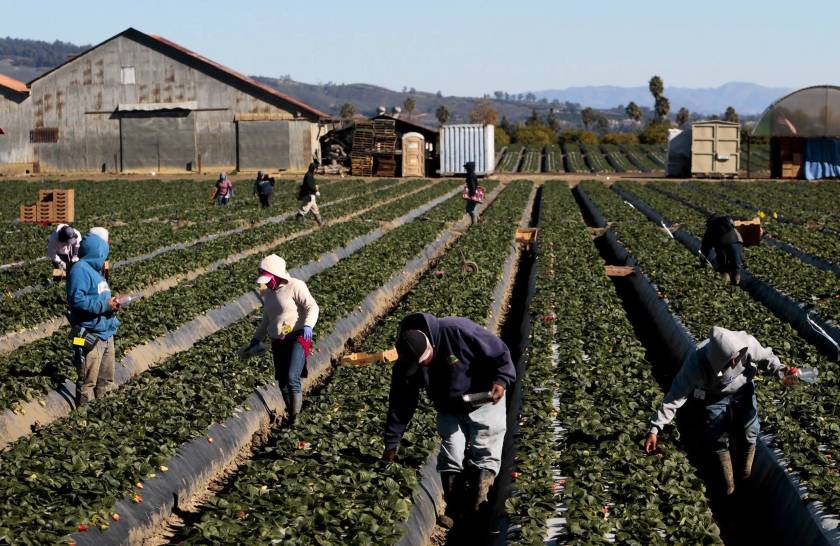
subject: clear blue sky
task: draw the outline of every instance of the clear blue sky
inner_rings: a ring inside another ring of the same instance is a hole
[[[668,86],[713,87],[729,81],[749,81],[771,86],[796,87],[818,83],[837,83],[839,40],[840,0],[779,1],[775,0],[590,0],[584,3],[559,0],[427,0],[411,2],[350,0],[201,1],[189,0],[94,1],[34,0],[27,2],[6,0],[1,3],[0,35],[95,44],[130,26],[168,38],[242,72],[253,75],[277,76],[286,74],[304,82],[371,83],[398,89],[404,86],[447,94],[478,95],[498,89],[509,91],[539,90],[580,85],[645,85],[652,73],[660,74]]]

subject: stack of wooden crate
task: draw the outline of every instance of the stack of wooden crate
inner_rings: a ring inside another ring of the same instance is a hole
[[[375,142],[375,134],[373,122],[367,121],[360,121],[355,123],[355,128],[353,134],[353,143],[351,153],[351,173],[355,176],[371,176],[373,173],[373,157],[371,153]]]
[[[22,204],[20,208],[20,221],[24,223],[56,224],[61,223],[70,224],[75,220],[74,189],[48,189],[39,191],[37,204],[28,205]]]
[[[374,176],[391,177],[396,176],[396,145],[397,137],[395,127],[395,121],[386,119],[378,119],[374,121],[374,134],[375,138],[373,154],[375,158],[374,167]]]

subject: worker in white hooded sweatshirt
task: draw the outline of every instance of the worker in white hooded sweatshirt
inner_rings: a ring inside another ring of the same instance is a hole
[[[319,317],[319,308],[304,281],[291,277],[287,271],[285,260],[272,253],[259,263],[259,275],[257,282],[262,288],[264,304],[262,319],[254,334],[250,347],[258,345],[266,336],[270,337],[276,378],[284,398],[289,423],[293,425],[302,406],[301,377],[307,377],[306,365],[312,346],[313,330]]]
[[[750,477],[759,429],[756,395],[753,380],[759,368],[788,382],[795,377],[796,370],[783,365],[770,348],[765,348],[752,336],[743,331],[732,331],[716,326],[711,329],[709,339],[703,341],[689,354],[675,378],[661,406],[651,420],[651,428],[645,439],[645,452],[655,452],[658,433],[674,419],[677,411],[691,398],[703,408],[703,444],[718,455],[727,495],[732,494],[736,488],[729,445],[729,429],[743,429],[745,445],[739,477],[744,480]]]
[[[54,268],[60,270],[66,274],[72,264],[79,260],[79,249],[82,238],[80,232],[69,225],[65,224],[58,224],[49,237],[46,251],[47,257],[52,263]]]

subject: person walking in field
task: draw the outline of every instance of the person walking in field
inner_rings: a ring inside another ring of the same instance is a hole
[[[283,395],[289,423],[294,424],[302,406],[301,377],[307,377],[306,364],[312,348],[313,330],[319,317],[319,308],[304,281],[291,277],[287,271],[285,260],[274,254],[265,257],[260,263],[257,283],[265,288],[263,295],[264,303],[262,319],[253,336],[249,348],[256,347],[267,335],[270,339],[276,378]]]
[[[254,193],[259,199],[262,208],[268,208],[271,204],[271,199],[273,194],[275,181],[267,174],[260,171],[257,176],[254,186]]]
[[[82,239],[79,249],[79,260],[69,271],[66,290],[73,345],[73,360],[77,370],[76,392],[75,401],[77,406],[81,406],[95,399],[101,398],[114,387],[115,363],[114,337],[120,323],[116,315],[120,308],[119,299],[112,295],[107,281],[103,276],[103,268],[109,254],[108,230],[96,226]]]
[[[721,215],[713,215],[706,221],[706,229],[702,241],[700,263],[705,267],[707,260],[712,263],[715,269],[723,278],[727,282],[737,286],[740,282],[740,272],[743,266],[743,239],[729,216]]]
[[[215,197],[217,205],[222,206],[228,205],[233,193],[233,185],[224,172],[220,173],[215,185],[216,192]]]
[[[438,521],[443,527],[451,528],[460,513],[458,506],[464,498],[467,480],[473,483],[469,500],[470,509],[477,510],[487,501],[487,495],[500,469],[507,419],[505,393],[517,377],[508,347],[501,339],[467,318],[457,317],[438,318],[426,313],[415,313],[405,317],[400,324],[396,344],[398,358],[393,367],[388,410],[385,427],[383,460],[394,461],[399,443],[417,408],[421,389],[425,389],[437,412],[437,429],[442,441],[437,463],[447,507],[446,512]],[[469,454],[465,462],[465,451],[469,445]]]
[[[477,194],[479,186],[478,185],[478,177],[475,171],[475,162],[471,161],[464,164],[466,171],[466,180],[465,178],[466,193],[465,197],[466,203],[466,213],[469,214],[471,220],[471,224],[475,224],[476,218],[475,210],[480,200],[479,196]]]
[[[300,208],[297,213],[297,218],[302,219],[311,211],[319,227],[323,227],[323,223],[321,218],[316,200],[320,193],[315,181],[315,171],[318,165],[317,161],[313,161],[309,166],[300,188],[298,198],[299,198]]]
[[[770,348],[765,348],[752,336],[742,331],[732,331],[716,326],[711,329],[708,339],[698,344],[696,349],[687,356],[660,407],[651,420],[651,426],[644,443],[646,453],[653,453],[656,449],[658,435],[674,418],[677,411],[690,400],[696,404],[702,415],[703,442],[707,449],[717,454],[727,495],[731,495],[735,489],[735,479],[730,451],[730,429],[736,429],[745,446],[738,470],[738,477],[745,481],[751,474],[756,442],[760,428],[757,410],[757,402],[753,380],[760,369],[789,383],[796,377],[797,371],[782,364]]]
[[[46,254],[52,264],[54,269],[60,270],[62,274],[66,274],[72,264],[79,260],[79,249],[82,238],[80,232],[69,225],[65,224],[58,224],[50,235],[48,239]]]

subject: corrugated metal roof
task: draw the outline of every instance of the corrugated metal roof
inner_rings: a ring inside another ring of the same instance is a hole
[[[4,75],[0,73],[0,86],[13,90],[20,93],[29,93],[29,89],[25,83]]]
[[[259,91],[279,99],[289,105],[293,105],[318,118],[329,118],[327,114],[269,86],[260,83],[255,80],[207,58],[161,36],[147,34],[131,27],[116,35],[111,37],[48,71],[29,82],[29,86],[67,64],[74,62],[90,52],[118,37],[124,36],[141,43],[145,41],[157,43],[166,49],[186,55],[206,66],[221,72],[239,81],[255,91]]]

